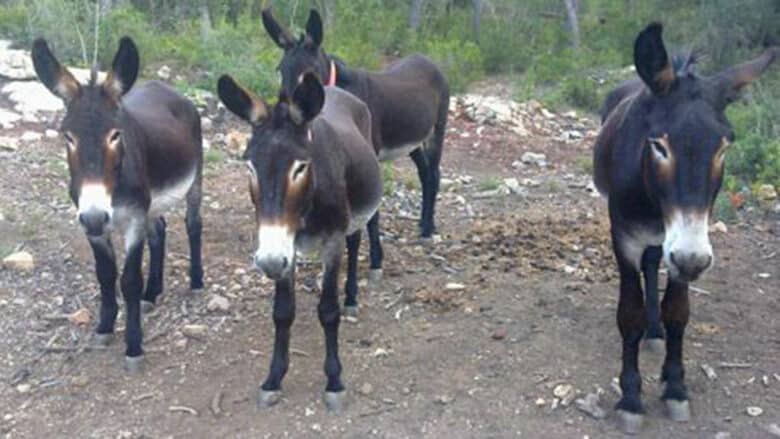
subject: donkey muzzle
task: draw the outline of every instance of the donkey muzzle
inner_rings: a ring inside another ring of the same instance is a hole
[[[91,209],[85,212],[79,213],[78,219],[88,236],[102,236],[110,219],[109,215],[107,212],[95,209]]]

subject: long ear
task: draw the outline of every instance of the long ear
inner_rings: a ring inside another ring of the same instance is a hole
[[[323,40],[323,26],[321,17],[319,13],[316,9],[311,9],[309,17],[306,26],[306,33],[311,39],[318,48]]]
[[[643,30],[638,36],[635,41],[634,50],[634,61],[637,73],[654,94],[659,95],[664,95],[668,92],[676,80],[674,69],[666,50],[662,38],[662,25],[659,23],[652,23]]]
[[[68,69],[61,65],[51,52],[46,41],[40,38],[34,41],[32,52],[32,57],[34,68],[39,79],[51,92],[65,101],[66,103],[70,101],[80,93],[80,85]]]
[[[267,107],[264,102],[239,85],[228,75],[222,75],[218,81],[217,88],[220,99],[227,108],[233,113],[253,125],[257,124],[267,117]]]
[[[311,121],[320,113],[325,101],[325,90],[317,76],[313,73],[309,72],[303,76],[302,80],[295,88],[291,101],[291,116],[294,122],[299,125]]]
[[[112,63],[112,68],[104,81],[103,86],[107,91],[118,97],[122,96],[130,90],[137,78],[140,63],[138,50],[135,44],[130,38],[125,36],[120,39],[118,50]]]
[[[780,58],[780,47],[774,47],[766,50],[762,55],[755,59],[729,68],[717,75],[715,79],[718,97],[721,98],[724,106],[729,104],[738,98],[740,92],[743,88],[759,78],[773,62]]]
[[[290,32],[276,20],[271,11],[270,7],[262,10],[262,20],[266,30],[269,35],[280,48],[286,50],[294,45],[295,40]]]

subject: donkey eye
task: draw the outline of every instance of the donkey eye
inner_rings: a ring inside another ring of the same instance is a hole
[[[308,167],[308,162],[300,161],[296,161],[293,166],[292,179],[294,181],[298,181],[304,174]]]
[[[656,155],[665,160],[668,159],[669,153],[666,146],[661,139],[655,138],[650,138],[649,141]]]

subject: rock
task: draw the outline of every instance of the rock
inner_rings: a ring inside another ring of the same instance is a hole
[[[713,380],[717,379],[717,375],[715,371],[712,367],[707,364],[702,364],[701,367],[708,379]]]
[[[574,398],[576,393],[573,386],[570,384],[563,383],[556,386],[553,391],[553,395],[561,400],[561,404],[564,406],[568,406]]]
[[[750,406],[746,408],[746,412],[749,416],[753,417],[757,417],[762,415],[763,413],[763,409],[757,406]]]
[[[26,384],[20,384],[16,386],[17,393],[24,394],[30,393],[32,389],[32,388],[31,384],[30,384],[24,383]]]
[[[192,338],[199,339],[201,340],[206,338],[208,331],[207,326],[199,324],[187,324],[182,329],[182,333],[186,336]]]
[[[465,289],[465,285],[460,283],[451,282],[446,284],[445,289],[449,291],[461,291]]]
[[[777,192],[773,186],[769,184],[760,185],[756,191],[756,196],[759,200],[764,202],[776,200],[778,196]]]
[[[174,342],[174,346],[177,350],[182,351],[186,349],[188,344],[188,339],[186,338],[180,338],[175,341]]]
[[[719,221],[715,223],[711,226],[711,228],[713,233],[724,234],[728,233],[728,228],[725,223],[721,222],[723,221]]]
[[[207,310],[211,312],[219,311],[220,312],[226,312],[230,309],[230,304],[228,299],[222,296],[215,295],[211,297],[211,298],[207,304]]]
[[[504,185],[508,188],[510,192],[514,194],[518,194],[522,193],[523,189],[519,182],[516,178],[507,178],[505,179],[504,180]]]
[[[0,108],[0,129],[10,129],[14,127],[18,121],[22,119],[22,116],[12,111]]]
[[[364,396],[366,396],[370,395],[373,391],[373,386],[369,383],[364,383],[359,389],[359,393]]]
[[[166,80],[166,81],[170,79],[171,75],[171,69],[167,65],[163,65],[158,69],[156,73],[159,79]]]
[[[542,153],[525,152],[521,157],[521,162],[528,164],[535,164],[541,167],[545,167],[547,163],[546,160],[546,155]]]
[[[501,340],[505,339],[508,333],[507,329],[502,327],[497,329],[491,334],[491,338],[498,341]]]
[[[213,122],[211,118],[207,117],[203,116],[205,117],[201,117],[201,127],[203,131],[211,131],[213,128]]]
[[[728,432],[717,432],[714,437],[714,439],[729,439],[733,436]]]
[[[541,407],[546,405],[546,402],[544,398],[543,398],[540,397],[535,400],[535,404],[537,407]]]
[[[225,143],[227,148],[232,152],[236,154],[241,155],[245,149],[247,145],[249,139],[249,135],[243,132],[237,131],[235,130],[228,133],[225,138]]]
[[[25,251],[19,251],[9,255],[3,259],[3,266],[10,269],[21,271],[31,271],[35,268],[33,255]]]
[[[86,326],[91,320],[91,314],[89,310],[85,308],[81,308],[76,311],[68,315],[67,318],[70,323],[79,326]]]
[[[20,137],[22,141],[27,142],[32,142],[40,140],[43,137],[41,133],[36,132],[32,131],[25,131]]]
[[[19,147],[19,143],[18,139],[14,138],[6,137],[0,137],[0,149],[12,151],[16,151]]]
[[[53,139],[58,137],[59,135],[58,131],[51,129],[46,129],[44,134],[46,138]]]
[[[780,425],[774,423],[769,425],[766,428],[767,432],[774,437],[776,437],[780,438]]]
[[[575,402],[577,408],[587,414],[596,419],[602,419],[606,417],[606,413],[604,409],[600,407],[600,398],[598,393],[589,393],[583,398],[577,399]]]
[[[437,397],[435,401],[439,404],[443,405],[447,405],[453,402],[455,398],[449,395],[442,395]]]
[[[84,387],[88,385],[89,381],[89,377],[85,375],[80,375],[82,376],[77,376],[72,378],[70,383],[74,386],[79,387]]]

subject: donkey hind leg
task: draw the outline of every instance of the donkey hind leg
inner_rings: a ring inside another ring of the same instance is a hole
[[[288,370],[289,364],[289,351],[290,329],[295,318],[295,307],[294,284],[295,275],[294,268],[288,278],[278,280],[275,284],[275,293],[273,303],[273,318],[275,329],[273,353],[269,372],[267,377],[260,389],[258,403],[259,407],[269,407],[279,402],[281,395],[281,383]],[[293,268],[296,262],[293,261]]]
[[[318,317],[324,332],[325,339],[326,353],[324,364],[324,369],[327,379],[327,384],[324,396],[324,401],[328,410],[339,414],[343,410],[345,402],[345,389],[341,379],[342,366],[338,354],[338,333],[341,315],[338,300],[338,279],[343,251],[343,239],[333,238],[325,246],[322,256],[324,267],[324,273],[322,285],[322,292],[318,308]]]
[[[644,346],[651,352],[658,353],[662,353],[664,348],[664,344],[663,340],[664,336],[661,326],[661,321],[659,307],[658,276],[658,272],[662,255],[662,248],[659,246],[653,246],[646,249],[643,254],[641,262],[641,268],[644,276],[647,314],[648,323]]]
[[[620,273],[620,295],[617,314],[617,321],[622,339],[622,366],[620,376],[620,385],[622,392],[622,396],[616,406],[619,425],[622,431],[629,434],[637,434],[642,426],[644,409],[641,400],[641,378],[638,365],[639,346],[647,325],[647,317],[641,285],[639,272],[622,256],[613,233],[613,243]]]
[[[344,312],[346,316],[356,317],[358,313],[358,303],[357,301],[358,287],[357,273],[358,269],[358,255],[361,238],[361,231],[359,230],[346,237],[346,244],[348,256],[347,275],[345,286],[345,293]]]
[[[108,345],[111,341],[113,337],[115,323],[118,311],[118,307],[116,295],[116,288],[117,270],[115,254],[110,238],[108,236],[96,238],[88,238],[95,258],[95,266],[97,278],[100,286],[101,299],[98,324],[96,328],[95,343],[102,346]]]
[[[666,330],[666,355],[662,370],[662,379],[665,383],[665,388],[662,397],[666,405],[668,416],[675,421],[688,421],[690,417],[690,410],[687,391],[684,381],[683,350],[683,341],[684,333],[689,317],[689,307],[688,284],[670,279],[667,286],[662,303],[662,313],[664,326]]]
[[[380,236],[379,215],[379,210],[377,210],[367,224],[367,228],[369,240],[370,260],[369,282],[374,283],[381,281],[383,274],[383,268],[382,270],[384,255]]]
[[[440,178],[440,172],[439,165],[441,157],[441,144],[437,142],[438,137],[435,130],[433,138],[424,143],[422,147],[415,150],[410,154],[417,168],[422,187],[422,203],[421,214],[419,223],[421,238],[430,238],[436,231],[434,218],[436,198],[439,190]]]
[[[165,252],[166,230],[166,222],[162,216],[149,222],[147,229],[147,237],[150,254],[148,279],[147,280],[146,289],[141,302],[141,307],[142,313],[148,313],[153,309],[156,302],[156,298],[162,293],[164,285],[164,266]]]
[[[202,172],[199,168],[196,178],[187,194],[186,227],[189,241],[190,255],[190,287],[193,292],[200,292],[203,288],[203,271],[201,259],[201,242],[202,222],[200,212],[202,197]]]

